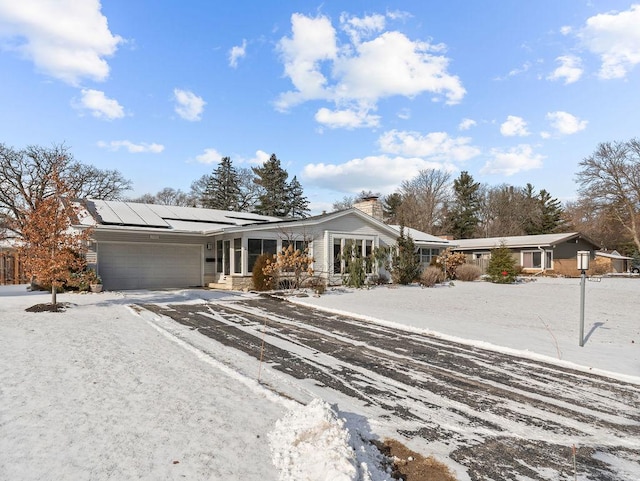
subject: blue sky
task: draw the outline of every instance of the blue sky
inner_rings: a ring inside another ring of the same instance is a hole
[[[57,0],[0,0],[0,142],[16,148],[65,142],[78,160],[105,169],[116,169],[133,182],[132,197],[170,187],[187,191],[193,181],[213,171],[222,156],[230,156],[236,167],[256,166],[275,152],[290,175],[299,178],[315,214],[331,207],[332,202],[365,189],[387,194],[423,168],[444,168],[455,174],[467,169],[481,183],[524,186],[528,182],[562,200],[575,198],[577,164],[603,141],[628,140],[640,133],[640,3],[613,0],[465,1],[257,1],[212,2]]]

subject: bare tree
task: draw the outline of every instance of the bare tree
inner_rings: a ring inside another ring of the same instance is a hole
[[[581,169],[577,174],[577,180],[580,186],[579,191],[581,197],[590,199],[596,209],[607,210],[624,229],[630,237],[638,251],[640,251],[640,141],[635,139],[624,142],[608,142],[599,144],[594,153],[580,162]]]
[[[50,147],[30,146],[19,151],[0,143],[0,220],[3,224],[0,227],[20,236],[25,222],[25,216],[36,209],[39,203],[55,193],[54,173],[69,186],[68,192],[75,197],[90,197],[107,200],[118,199],[123,192],[130,188],[130,181],[126,180],[116,171],[103,171],[91,166],[87,166],[75,161],[68,148],[62,144]]]
[[[451,173],[436,169],[420,170],[417,176],[410,180],[402,182],[399,190],[402,200],[396,211],[397,218],[401,224],[424,232],[435,233],[443,230],[447,205],[451,198]]]
[[[345,196],[340,200],[334,201],[332,205],[332,211],[336,211],[345,210],[351,208],[356,201],[357,201],[357,197],[353,196]]]

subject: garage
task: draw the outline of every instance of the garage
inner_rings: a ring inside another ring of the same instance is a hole
[[[98,271],[102,279],[105,289],[112,290],[190,287],[202,285],[202,246],[198,245],[100,242],[97,249],[98,259]]]

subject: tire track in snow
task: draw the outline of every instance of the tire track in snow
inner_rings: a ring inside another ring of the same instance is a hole
[[[637,386],[594,374],[510,355],[321,311],[265,297],[258,299],[196,305],[144,306],[155,312],[166,315],[226,345],[256,357],[264,336],[267,347],[264,360],[273,368],[299,379],[308,379],[387,411],[391,423],[395,417],[416,428],[399,430],[405,436],[419,436],[431,441],[449,440],[454,446],[451,458],[468,467],[471,479],[515,479],[519,476],[545,480],[549,470],[562,474],[566,448],[573,443],[590,446],[578,451],[581,466],[599,479],[624,479],[614,468],[597,457],[596,453],[617,457],[621,462],[640,461],[640,411],[640,393]]]

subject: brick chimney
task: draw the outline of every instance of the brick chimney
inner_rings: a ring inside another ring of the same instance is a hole
[[[371,196],[369,197],[365,197],[354,203],[353,207],[377,219],[378,220],[383,221],[383,208],[378,196]]]

